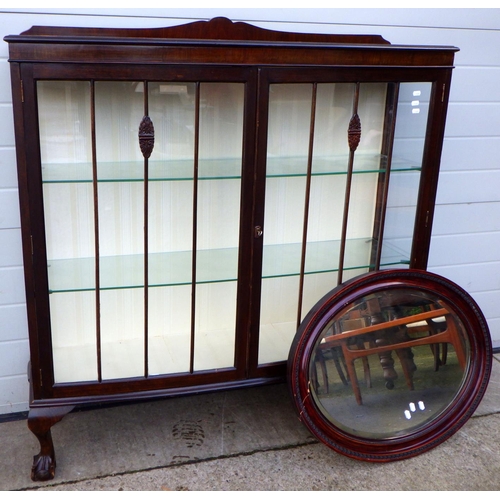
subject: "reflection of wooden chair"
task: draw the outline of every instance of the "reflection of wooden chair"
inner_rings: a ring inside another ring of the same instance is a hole
[[[338,374],[343,384],[347,387],[348,383],[346,375],[347,369],[339,347],[335,347],[326,351],[322,349],[317,349],[315,353],[315,358],[312,369],[312,382],[315,390],[318,391],[319,386],[317,365],[320,366],[322,374],[322,382],[325,392],[329,393],[329,384],[328,373],[326,363],[326,353],[328,353],[328,357],[332,359],[336,368]]]
[[[322,374],[322,383],[326,393],[329,393],[329,383],[328,372],[326,364],[327,357],[333,361],[337,372],[344,386],[348,385],[349,375],[341,347],[336,346],[328,348],[321,348],[316,350],[312,373],[312,380],[315,390],[319,389],[317,364],[320,366]],[[342,327],[349,330],[363,326],[366,326],[365,318],[363,318],[359,310],[350,311],[349,318],[342,320]],[[365,356],[362,360],[364,371],[364,375],[367,388],[372,388],[370,369],[368,360]],[[351,349],[365,349],[364,339],[359,337],[349,342]],[[339,331],[339,325],[335,323],[332,327],[332,334]]]
[[[453,314],[444,307],[440,307],[430,311],[414,314],[410,316],[385,321],[351,330],[344,330],[340,333],[324,337],[320,345],[321,349],[330,349],[334,347],[340,347],[346,363],[347,372],[358,404],[362,404],[362,399],[353,362],[359,358],[365,358],[373,353],[381,355],[395,350],[399,358],[407,384],[412,391],[413,387],[413,376],[414,366],[411,354],[411,348],[423,345],[435,346],[449,343],[453,345],[461,368],[465,369],[466,357],[457,324]],[[429,335],[412,337],[412,325],[418,330],[421,322],[434,321],[438,318],[444,318],[446,326],[442,331],[428,328]],[[373,342],[369,342],[364,349],[359,349],[356,339],[366,339],[373,334],[375,338],[384,339],[384,345],[378,345]],[[351,348],[354,344],[357,348]]]
[[[430,335],[434,335],[446,328],[446,317],[439,317],[410,324],[407,325],[408,331],[413,334],[423,333]],[[432,344],[430,345],[434,358],[434,370],[438,371],[440,366],[446,365],[447,359],[448,343],[443,343],[441,344]]]

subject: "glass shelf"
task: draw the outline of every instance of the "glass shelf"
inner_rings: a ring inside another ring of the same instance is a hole
[[[267,177],[283,177],[306,176],[307,157],[267,157]],[[347,173],[348,161],[348,155],[337,155],[339,156],[317,157],[313,157],[312,168],[312,176],[333,175],[344,175]],[[356,154],[354,162],[353,173],[376,173],[385,171],[385,165],[388,156],[376,154]],[[419,171],[421,168],[410,161],[399,158],[392,158],[391,171]]]
[[[92,182],[92,165],[88,163],[54,163],[42,165],[43,183],[87,183]],[[98,182],[133,182],[144,181],[144,161],[137,161],[119,162],[98,162]],[[193,159],[184,160],[156,161],[148,161],[149,181],[178,181],[193,180]],[[241,175],[241,159],[235,158],[233,159],[212,159],[199,161],[199,179],[239,179]]]
[[[89,291],[95,290],[95,259],[90,258],[62,259],[49,261],[48,266],[50,293]],[[106,256],[100,258],[100,282],[101,290],[140,288],[144,286],[144,255]],[[192,257],[191,251],[180,251],[176,252],[148,254],[149,286],[154,287],[190,285],[192,281],[191,269]],[[197,253],[197,272],[196,283],[201,284],[237,281],[238,253],[236,248],[200,250]],[[299,269],[302,246],[298,243],[266,246],[263,267],[263,278],[265,279],[299,275]],[[305,274],[314,274],[336,272],[338,264],[340,241],[335,241],[308,242]],[[370,267],[367,260],[371,248],[372,240],[368,238],[351,240],[346,243],[345,269],[360,269]],[[392,247],[385,242],[381,266],[408,264],[408,257],[395,247]]]
[[[87,183],[92,182],[91,174],[93,166],[89,163],[45,163],[42,167],[43,183]],[[130,162],[98,162],[98,182],[136,182],[144,180],[144,165],[142,161]],[[148,162],[149,181],[180,181],[193,180],[193,159]],[[227,159],[205,159],[199,161],[199,180],[232,179],[239,179],[241,175],[241,159],[235,158]],[[306,175],[307,157],[271,158],[267,159],[267,177],[290,177]],[[346,174],[348,159],[347,155],[327,157],[316,157],[313,161],[312,175],[339,175]],[[354,173],[374,173],[383,171],[383,155],[355,155]],[[420,167],[409,161],[393,158],[391,171],[419,171]]]

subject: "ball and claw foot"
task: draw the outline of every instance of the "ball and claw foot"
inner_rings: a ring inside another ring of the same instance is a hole
[[[33,465],[31,471],[31,479],[34,481],[45,481],[53,479],[55,475],[55,467],[56,469],[55,459],[47,455],[38,454],[33,457]]]
[[[71,411],[75,406],[52,407],[31,408],[28,417],[28,427],[38,440],[40,445],[40,452],[34,456],[31,471],[31,479],[34,481],[45,481],[53,479],[55,475],[56,463],[54,447],[51,434],[51,427],[60,421],[65,415]]]

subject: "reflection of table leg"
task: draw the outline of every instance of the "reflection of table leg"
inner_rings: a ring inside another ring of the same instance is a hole
[[[383,372],[383,376],[385,380],[385,384],[388,389],[394,389],[394,380],[398,378],[398,376],[394,368],[394,361],[390,350],[382,352],[378,354]],[[376,299],[372,299],[367,301],[366,305],[370,318],[371,325],[376,325],[385,322],[379,301]],[[374,342],[377,347],[380,347],[391,344],[385,337],[383,329],[382,332],[383,337],[377,335]]]
[[[385,380],[385,384],[388,389],[394,389],[394,380],[398,378],[398,376],[394,368],[394,360],[392,357],[391,350],[379,354],[380,363],[383,370],[383,376]],[[389,344],[386,339],[380,338],[375,341],[375,344],[378,348]]]
[[[396,353],[400,361],[404,376],[407,384],[410,390],[414,390],[413,379],[413,374],[417,368],[414,362],[414,356],[411,348],[409,347],[400,349],[396,349]],[[400,327],[396,329],[393,329],[388,336],[391,344],[396,344],[412,340],[408,333],[406,327]]]

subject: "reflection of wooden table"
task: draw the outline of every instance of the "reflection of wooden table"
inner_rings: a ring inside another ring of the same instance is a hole
[[[443,307],[441,308],[396,319],[343,332],[325,337],[319,346],[323,350],[340,347],[346,363],[346,367],[358,405],[363,403],[354,365],[354,361],[358,358],[365,358],[372,354],[381,354],[395,350],[400,360],[405,378],[410,389],[413,389],[413,371],[408,362],[408,352],[411,348],[424,345],[432,345],[449,343],[453,345],[461,368],[465,370],[466,362],[466,356],[454,314]],[[360,343],[354,341],[368,335],[382,336],[386,344],[379,346],[369,345],[371,346],[359,349]],[[446,323],[445,330],[438,332],[428,324],[438,318],[444,318]],[[429,325],[427,329],[428,335],[424,336],[412,337],[412,329],[418,332],[422,330],[420,322],[425,322]],[[399,336],[391,333],[391,329],[397,332],[402,327],[406,327],[406,339],[402,340]]]

